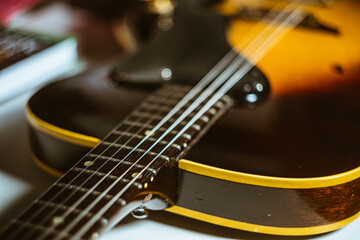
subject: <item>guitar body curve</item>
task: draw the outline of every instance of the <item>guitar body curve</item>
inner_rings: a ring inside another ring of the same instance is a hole
[[[177,196],[172,200],[175,204],[168,211],[217,224],[257,232],[286,235],[300,235],[315,234],[330,231],[343,226],[357,217],[360,208],[359,183],[360,170],[358,164],[360,146],[355,138],[360,133],[360,129],[353,114],[348,115],[342,106],[352,108],[360,105],[351,98],[337,100],[344,92],[338,90],[331,93],[312,96],[307,95],[275,99],[255,110],[234,109],[222,118],[187,155],[187,160],[180,160],[178,165]],[[147,91],[112,87],[101,77],[102,73],[91,73],[54,83],[42,89],[29,100],[27,111],[30,127],[31,141],[34,157],[39,165],[51,172],[59,175],[71,166],[92,147],[147,94]],[[335,129],[339,124],[339,114],[343,117],[340,129]],[[300,112],[295,111],[299,106],[303,106]],[[330,100],[338,104],[328,105]],[[240,123],[233,119],[243,119]],[[314,98],[318,102],[314,107]],[[322,126],[326,118],[326,127]]]
[[[360,215],[360,143],[356,140],[360,133],[360,100],[356,97],[360,89],[360,84],[354,80],[338,85],[330,84],[325,91],[301,91],[291,95],[277,87],[273,95],[267,103],[255,109],[234,108],[215,124],[196,146],[192,148],[184,160],[178,161],[175,193],[170,197],[174,205],[166,210],[171,212],[216,224],[256,232],[283,235],[306,235],[323,233],[340,228],[353,220]],[[94,146],[148,94],[150,90],[125,86],[113,87],[105,80],[108,72],[104,69],[87,73],[48,85],[35,94],[28,102],[27,113],[30,125],[30,137],[35,160],[39,165],[53,173],[59,175],[70,167],[93,146]],[[260,62],[269,78],[270,86],[276,79],[276,74],[269,74],[265,63]],[[131,64],[134,71],[141,66]],[[189,77],[188,71],[179,76]],[[158,72],[160,65],[151,72]],[[340,79],[352,79],[345,75]]]

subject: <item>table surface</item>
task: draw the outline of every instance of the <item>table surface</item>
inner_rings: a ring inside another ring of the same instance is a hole
[[[30,148],[27,133],[27,124],[25,114],[25,105],[27,100],[31,95],[31,91],[0,105],[0,229],[7,225],[12,219],[16,217],[57,179],[40,170],[32,161],[30,157]],[[151,212],[149,218],[142,220],[136,220],[129,216],[114,228],[102,236],[101,239],[139,239],[143,238],[152,239],[233,239],[253,240],[255,239],[270,240],[274,239],[281,240],[315,239],[324,240],[348,240],[357,239],[360,235],[360,218],[340,230],[330,233],[317,236],[297,237],[287,237],[273,236],[253,233],[227,228],[206,223],[176,215],[162,211],[163,212]]]

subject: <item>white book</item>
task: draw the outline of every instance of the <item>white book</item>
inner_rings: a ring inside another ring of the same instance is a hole
[[[8,30],[0,28],[0,104],[28,90],[38,86],[71,70],[77,65],[77,44],[75,39],[70,37],[64,38],[58,38],[47,36],[23,32],[19,30]]]

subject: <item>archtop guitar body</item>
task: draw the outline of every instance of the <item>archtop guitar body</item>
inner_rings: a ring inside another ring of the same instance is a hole
[[[304,20],[262,58],[254,68],[226,95],[215,105],[208,118],[202,118],[203,122],[194,124],[193,131],[200,131],[183,137],[195,136],[188,144],[184,141],[179,144],[180,154],[171,155],[168,164],[161,169],[154,181],[140,182],[142,189],[133,199],[140,199],[147,209],[163,210],[215,224],[255,232],[280,235],[311,235],[335,230],[346,225],[360,215],[360,121],[360,61],[358,21],[359,2],[353,1],[338,1],[322,7],[315,4],[306,8]],[[241,37],[251,35],[255,26],[254,37],[266,27],[258,24],[257,14],[250,15],[233,6],[243,6],[241,1],[230,2],[214,8],[228,18],[206,12],[197,13],[187,0],[178,6],[173,29],[159,34],[154,41],[145,48],[124,61],[110,72],[106,69],[92,71],[51,84],[41,89],[29,100],[27,108],[33,157],[38,165],[53,174],[68,177],[71,172],[66,172],[83,156],[95,156],[100,145],[106,145],[111,136],[105,137],[119,122],[123,124],[134,124],[134,114],[148,120],[156,115],[162,104],[172,107],[184,97],[191,87],[234,46],[239,53],[250,40]],[[154,126],[137,123],[139,131],[125,133],[130,137],[143,139]],[[275,7],[267,4],[253,7],[261,13]],[[173,80],[167,81],[161,73],[165,68],[171,70]],[[84,238],[97,237],[95,230],[87,233]],[[140,104],[145,107],[139,112],[132,110]],[[91,173],[91,163],[87,161],[83,163]],[[157,92],[148,97],[159,85],[163,85]],[[151,196],[154,200],[153,204],[145,204]],[[256,94],[256,100],[249,98],[248,94]],[[25,218],[18,220],[20,227]],[[123,130],[116,128],[117,134]],[[151,138],[158,138],[155,133]],[[56,224],[56,218],[51,221]]]

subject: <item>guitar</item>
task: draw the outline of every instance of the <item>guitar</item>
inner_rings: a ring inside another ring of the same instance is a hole
[[[233,2],[216,7],[221,13],[232,17],[228,24],[220,15],[194,11],[191,1],[179,2],[173,29],[160,34],[156,41],[112,70],[105,81],[103,71],[93,71],[48,85],[36,93],[29,101],[27,107],[33,156],[38,165],[61,178],[22,215],[17,219],[0,235],[2,239],[95,239],[130,213],[139,218],[143,217],[147,210],[163,210],[215,224],[255,232],[282,235],[311,235],[335,230],[354,220],[360,214],[359,144],[356,138],[360,132],[359,121],[359,101],[356,97],[360,88],[358,66],[359,46],[353,44],[360,35],[355,26],[344,23],[356,22],[359,3],[352,1],[343,1],[324,6],[309,5],[296,17],[298,27],[292,30],[281,43],[269,50],[226,93],[218,96],[219,90],[208,91],[198,85],[216,70],[216,79],[227,71],[236,58],[240,63],[234,70],[243,69],[254,55],[246,43],[253,42],[256,37],[240,40],[240,36],[257,36],[266,29],[269,15],[280,16],[286,7],[294,4],[257,5],[234,12]],[[276,23],[270,26],[269,31],[279,29]],[[243,49],[240,56],[228,43],[236,49]],[[295,10],[282,17],[287,20]],[[260,40],[260,45],[271,37]],[[161,88],[151,93],[161,83]],[[225,35],[225,26],[229,26]]]

